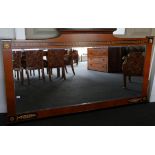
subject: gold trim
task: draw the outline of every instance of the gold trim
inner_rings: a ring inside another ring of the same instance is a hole
[[[25,114],[17,116],[19,115],[16,116],[16,121],[23,120],[25,120],[35,118],[37,117],[37,114],[35,113],[31,113],[29,114]]]
[[[9,49],[10,48],[10,44],[8,43],[4,43],[3,46],[4,49]]]
[[[16,122],[24,120],[29,120],[35,118],[37,118],[37,113],[31,113],[27,114],[23,114],[14,116],[10,116],[9,119],[10,124],[12,122]]]
[[[12,122],[15,121],[15,117],[13,116],[12,116],[8,119]]]
[[[146,103],[147,101],[147,97],[138,97],[136,98],[134,98],[127,101],[130,103]]]
[[[76,46],[74,47],[82,46],[80,47],[87,46],[93,46],[91,47],[96,46],[118,46],[122,45],[126,46],[131,45],[140,45],[147,44],[148,42],[148,40],[123,40],[125,41],[119,40],[115,40],[117,41],[79,41],[71,42],[73,41],[69,42],[57,42],[41,41],[43,42],[39,41],[35,41],[37,42],[32,41],[31,43],[31,41],[25,42],[13,42],[12,45],[13,50],[15,47],[15,49],[22,48],[46,48],[54,46],[61,47],[71,47]]]

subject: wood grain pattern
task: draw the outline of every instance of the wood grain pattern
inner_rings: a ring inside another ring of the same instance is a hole
[[[58,31],[62,34],[69,34],[82,33],[86,34],[89,33],[87,34],[93,33],[97,34],[98,33],[107,34],[111,34],[117,29],[115,28],[57,28]]]
[[[99,71],[104,72],[108,72],[108,47],[105,47],[101,48],[90,48],[86,49],[88,50],[88,69],[91,70]]]
[[[144,70],[144,74],[143,91],[142,96],[147,96],[148,80],[150,64],[151,54],[152,44],[148,42],[148,38],[124,38],[126,39],[120,38],[116,38],[114,37],[110,34],[103,34],[97,33],[91,34],[87,33],[84,35],[80,33],[68,33],[70,34],[65,33],[60,36],[60,37],[52,39],[46,40],[38,40],[16,41],[4,41],[3,44],[3,53],[4,65],[5,75],[6,93],[7,99],[8,117],[13,120],[18,116],[16,113],[15,97],[14,86],[12,67],[12,54],[11,49],[38,48],[42,49],[47,48],[67,48],[75,46],[73,47],[80,47],[78,46],[85,47],[92,47],[115,46],[119,46],[140,45],[147,45],[146,57]],[[75,106],[71,106],[55,109],[51,109],[45,110],[35,111],[36,115],[33,114],[29,115],[24,115],[20,114],[19,118],[26,118],[29,116],[38,116],[35,118],[43,118],[45,117],[61,115],[73,113],[99,109],[112,107],[130,104],[136,104],[128,102],[128,99],[122,99],[120,100],[114,100],[99,102],[80,104]]]
[[[11,41],[6,41],[4,42],[3,43],[3,57],[5,78],[6,95],[7,105],[7,110],[9,115],[14,115],[16,114],[16,110],[15,107],[16,109],[15,97],[14,82],[13,77],[13,73],[12,56]]]
[[[47,40],[35,40],[17,41],[13,41],[12,44],[12,48],[15,49],[34,48],[61,48],[80,47],[95,47],[112,46],[119,46],[138,45],[144,45],[148,43],[147,38],[135,38],[131,39],[127,38],[116,38],[111,34],[84,34],[86,35],[80,34],[62,34],[60,37]]]
[[[129,102],[134,98],[127,98],[125,99],[121,99],[105,101],[91,103],[83,104],[73,105],[60,108],[49,109],[36,111],[34,112],[29,112],[17,115],[12,117],[10,116],[8,116],[8,123],[15,123],[28,120],[35,119],[39,119],[53,116],[57,116],[69,114],[73,114],[75,113],[91,111],[100,109],[104,109],[121,106],[136,104],[140,104],[141,103]],[[25,116],[28,118],[26,119],[20,119],[21,116]],[[30,118],[29,115],[35,116],[34,118]]]
[[[143,77],[144,75],[143,81],[142,96],[147,96],[148,92],[149,79],[150,67],[151,62],[152,48],[152,43],[149,43],[149,40],[148,43],[146,47],[146,53],[145,57],[144,70]]]
[[[121,51],[121,47],[112,47],[104,46],[106,47],[94,48],[88,48],[88,69],[92,70],[105,72],[112,73],[118,73],[122,72],[122,55],[123,51]]]
[[[108,72],[111,73],[121,73],[122,71],[122,61],[123,63],[122,58],[123,52],[122,47],[109,47],[108,50]]]

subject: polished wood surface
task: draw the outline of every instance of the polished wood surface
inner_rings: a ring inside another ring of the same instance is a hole
[[[57,29],[60,33],[61,34],[69,34],[82,33],[86,34],[89,33],[93,33],[97,34],[95,33],[107,34],[111,34],[117,29],[115,28],[57,28]]]
[[[123,106],[135,104],[140,104],[143,102],[131,102],[129,101],[136,98],[127,98],[125,99],[121,99],[106,101],[97,102],[84,104],[73,105],[60,108],[49,109],[29,112],[21,114],[20,114],[13,116],[9,116],[7,117],[8,123],[16,123],[24,121],[33,120],[31,119],[39,119],[54,116],[59,116],[68,114],[72,114],[76,113],[83,112],[91,111],[101,109],[105,109],[114,107]],[[144,100],[140,98],[142,97],[136,97],[142,100]]]
[[[13,40],[12,43],[12,48],[15,49],[34,48],[63,48],[80,47],[93,47],[112,46],[119,46],[138,45],[146,45],[148,41],[148,39],[146,38],[117,38],[110,34],[70,34],[62,34],[60,37],[47,40],[31,40],[21,41]]]
[[[47,48],[55,48],[53,47],[59,48],[66,47],[68,48],[73,46],[76,47],[93,47],[100,46],[98,47],[109,46],[119,46],[140,45],[146,45],[147,47],[145,64],[144,71],[144,78],[142,95],[143,97],[147,96],[148,81],[150,64],[152,45],[152,43],[149,43],[149,39],[147,38],[124,38],[126,39],[120,38],[116,38],[109,34],[85,34],[85,35],[78,33],[80,34],[74,34],[70,33],[72,34],[64,34],[57,38],[52,39],[48,40],[39,40],[17,41],[4,41],[3,44],[3,55],[4,63],[5,77],[6,91],[7,103],[9,122],[14,122],[15,117],[17,117],[16,110],[16,104],[14,85],[12,67],[12,54],[11,49],[38,48],[42,49]],[[122,99],[120,100],[104,101],[100,103],[94,102],[95,103],[82,104],[74,106],[71,106],[63,108],[44,110],[39,110],[34,112],[36,117],[34,118],[41,118],[46,117],[66,114],[86,111],[99,109],[104,108],[113,107],[123,105],[132,104],[127,100],[129,99]],[[20,117],[23,118],[27,118],[27,116],[23,116],[25,117]],[[34,114],[28,116],[35,116],[33,115]]]
[[[88,69],[98,71],[112,73],[118,73],[122,72],[122,62],[123,52],[122,47],[118,47],[104,46],[105,47],[95,48],[88,48]]]
[[[124,57],[124,53],[122,49],[124,47],[109,47],[108,50],[108,72],[111,73],[121,73],[122,71],[122,61],[123,63],[122,59],[123,55]]]
[[[102,48],[88,48],[88,69],[91,70],[99,71],[104,72],[108,72],[108,47],[106,46]]]
[[[7,105],[7,109],[8,115],[12,116],[16,115],[16,111],[15,106],[16,108],[16,102],[14,86],[13,71],[12,56],[12,52],[11,41],[4,41],[3,44],[3,57],[5,78],[5,83],[6,95]]]
[[[144,76],[143,82],[142,95],[143,96],[147,96],[148,92],[149,79],[150,67],[151,62],[152,48],[152,43],[149,43],[149,39],[148,38],[148,43],[146,47],[146,53],[145,57],[144,70],[143,76]]]

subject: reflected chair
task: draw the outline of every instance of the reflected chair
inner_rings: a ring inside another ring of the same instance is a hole
[[[67,65],[70,65],[73,73],[75,75],[74,67],[73,62],[74,64],[73,59],[72,51],[68,52],[70,53],[64,55],[65,67],[66,73],[68,73],[67,69]]]
[[[79,59],[79,55],[77,50],[72,50],[72,56],[74,63],[76,63],[78,66]]]
[[[124,56],[124,61],[122,65],[123,76],[124,80],[124,88],[126,88],[126,79],[128,75],[129,81],[130,83],[131,81],[131,77],[134,76],[143,76],[144,61],[144,57],[143,52],[133,52],[129,53],[125,58]]]
[[[22,54],[22,60],[21,60],[23,68],[26,69],[26,51],[23,51]],[[32,76],[32,70],[29,70],[30,76]],[[35,77],[35,70],[33,70],[33,74]]]
[[[64,59],[65,51],[64,49],[51,49],[47,52],[47,56],[48,70],[49,78],[51,81],[52,70],[53,68],[57,68],[57,70],[58,78],[60,75],[60,67],[62,70],[62,79],[63,77],[65,81],[66,80],[65,69],[65,63]]]
[[[26,54],[26,72],[28,81],[28,85],[30,83],[29,74],[28,70],[29,71],[31,72],[31,70],[38,70],[39,80],[40,78],[40,69],[42,72],[42,79],[45,80],[44,68],[43,55],[43,51],[39,50],[41,51],[27,51]]]
[[[15,76],[15,79],[17,76],[17,80],[18,80],[22,79],[21,80],[22,85],[24,81],[23,70],[23,69],[21,61],[22,54],[21,51],[13,51],[13,68]]]

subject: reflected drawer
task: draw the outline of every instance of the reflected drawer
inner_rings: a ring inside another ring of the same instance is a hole
[[[95,63],[91,63],[88,65],[88,69],[93,70],[107,72],[108,71],[108,67],[107,64],[102,64],[98,63],[94,64]]]
[[[89,63],[96,63],[107,64],[108,62],[108,58],[106,57],[91,57],[88,59]]]

